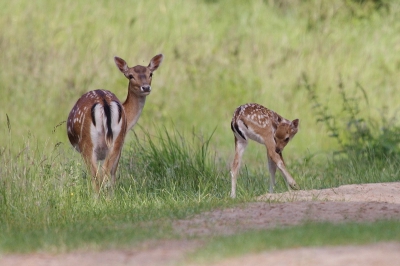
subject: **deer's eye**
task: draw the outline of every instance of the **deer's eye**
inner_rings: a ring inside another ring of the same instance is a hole
[[[289,137],[288,137],[283,141],[288,142],[289,141]]]
[[[150,73],[150,78],[152,78],[153,74],[154,73]]]
[[[128,77],[130,79],[134,79],[134,77],[131,73]]]

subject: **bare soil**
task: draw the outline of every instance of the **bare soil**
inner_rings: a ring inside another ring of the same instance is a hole
[[[39,253],[23,255],[19,254],[0,255],[0,265],[4,266],[15,265],[27,265],[32,266],[51,265],[55,266],[74,265],[90,266],[95,265],[175,265],[183,260],[186,254],[202,246],[208,237],[218,235],[227,235],[250,229],[266,229],[278,227],[295,225],[310,221],[328,221],[336,223],[350,221],[372,221],[384,219],[400,219],[400,182],[391,183],[348,185],[330,189],[302,191],[292,191],[284,193],[266,194],[258,198],[256,202],[237,207],[217,210],[196,215],[187,219],[173,221],[173,228],[183,236],[184,240],[149,241],[131,249],[117,250],[109,250],[98,252],[79,251],[62,254]],[[364,265],[400,265],[400,243],[379,243],[363,246],[320,247],[316,248],[300,248],[265,252],[258,254],[251,254],[238,258],[232,258],[212,264],[216,265]],[[193,239],[189,236],[201,236]]]

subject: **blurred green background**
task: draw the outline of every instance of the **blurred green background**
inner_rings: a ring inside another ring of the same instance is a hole
[[[379,119],[383,113],[391,118],[399,108],[398,86],[400,82],[400,1],[356,0],[266,0],[262,1],[212,0],[168,1],[164,0],[130,1],[87,0],[83,1],[16,0],[0,2],[0,134],[5,136],[10,128],[16,153],[21,150],[26,139],[33,136],[38,143],[48,143],[50,147],[59,142],[66,147],[70,146],[66,134],[64,121],[75,102],[86,91],[102,88],[112,91],[123,101],[127,93],[127,81],[114,65],[113,57],[117,55],[125,59],[130,66],[148,64],[152,56],[162,52],[166,58],[153,77],[153,89],[138,124],[151,132],[157,127],[175,128],[180,132],[194,132],[208,136],[216,129],[210,144],[218,155],[230,162],[233,151],[233,138],[230,128],[230,120],[235,107],[248,102],[257,102],[277,112],[288,119],[300,118],[300,131],[286,150],[285,157],[299,158],[308,153],[312,154],[335,149],[337,144],[323,124],[318,124],[309,95],[304,88],[302,76],[306,75],[322,102],[333,112],[341,112],[340,95],[337,90],[339,79],[346,85],[345,89],[349,96],[359,94],[356,84],[362,86],[368,96],[368,105],[360,102],[360,112]],[[265,156],[264,148],[256,148],[252,143],[250,156]],[[4,146],[10,139],[1,137],[0,146]],[[129,133],[128,141],[134,135]]]

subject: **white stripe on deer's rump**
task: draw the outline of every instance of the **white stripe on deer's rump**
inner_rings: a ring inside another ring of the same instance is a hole
[[[102,105],[98,104],[92,109],[95,124],[91,123],[90,131],[91,139],[93,146],[94,154],[98,161],[99,160],[104,160],[107,154],[107,150],[108,148],[105,141],[106,131],[106,119],[104,113],[104,109]]]
[[[123,118],[119,119],[121,116],[120,112],[123,112],[123,110],[120,104],[115,101],[111,101],[110,105],[111,115],[111,127],[113,134],[113,136],[117,136],[120,134],[122,126]],[[113,143],[115,140],[115,138],[113,138]]]

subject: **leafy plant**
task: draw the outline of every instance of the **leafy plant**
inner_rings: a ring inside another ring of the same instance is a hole
[[[387,111],[384,107],[378,118],[374,118],[370,113],[370,107],[367,93],[360,83],[355,82],[355,90],[361,92],[361,96],[349,96],[347,91],[354,91],[352,90],[347,90],[341,76],[338,80],[337,91],[339,95],[339,105],[341,105],[341,109],[339,113],[333,114],[327,103],[322,103],[318,97],[317,93],[316,86],[309,82],[307,77],[304,73],[302,76],[303,86],[307,91],[312,104],[312,108],[316,116],[316,121],[323,124],[327,128],[330,137],[334,138],[338,143],[340,148],[339,152],[353,155],[357,157],[367,158],[372,154],[374,159],[384,159],[400,155],[400,127],[397,122],[396,116],[388,117]],[[366,108],[361,108],[361,104],[365,104]]]

